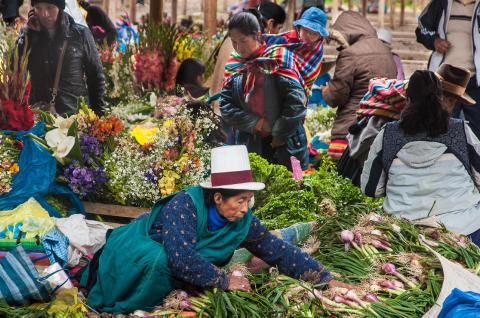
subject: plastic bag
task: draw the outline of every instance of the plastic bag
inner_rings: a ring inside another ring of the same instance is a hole
[[[23,142],[23,147],[18,162],[20,170],[14,177],[12,183],[12,189],[10,192],[0,195],[0,210],[12,210],[32,197],[35,198],[42,207],[49,212],[50,216],[60,217],[59,213],[51,206],[47,202],[44,197],[47,194],[61,194],[67,196],[78,212],[85,213],[83,206],[77,195],[66,186],[56,183],[54,180],[56,172],[56,161],[48,149],[32,138],[32,134],[41,138],[45,132],[45,124],[41,121],[28,131],[0,131],[1,133],[11,135],[18,140]]]
[[[447,298],[444,303],[441,311],[438,317],[441,318],[454,318],[458,317],[467,318],[475,318],[480,316],[480,294],[473,292],[464,292],[456,288],[452,292]]]

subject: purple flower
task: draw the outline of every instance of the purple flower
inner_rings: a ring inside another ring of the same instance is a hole
[[[85,197],[87,194],[95,192],[98,190],[99,186],[108,181],[108,179],[106,175],[103,167],[81,167],[78,161],[73,161],[70,165],[66,167],[64,171],[64,175],[71,189],[82,197]]]
[[[144,173],[145,180],[148,182],[155,183],[159,180],[158,179],[156,175],[155,175],[151,169]]]
[[[80,150],[81,148],[83,162],[87,163],[91,163],[92,159],[92,158],[99,157],[103,155],[103,149],[98,140],[98,139],[92,136],[84,134],[80,138]]]

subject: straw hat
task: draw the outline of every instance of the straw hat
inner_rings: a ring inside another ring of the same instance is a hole
[[[261,190],[265,188],[265,183],[254,182],[247,149],[244,145],[237,145],[235,146],[226,146],[213,148],[211,152],[211,174],[209,178],[199,185],[202,187],[208,189],[229,189],[255,191]]]
[[[471,97],[465,93],[466,89],[471,77],[471,73],[467,69],[459,67],[454,66],[449,64],[442,64],[439,68],[436,73],[435,73],[442,83],[442,87],[443,91],[455,96],[459,101],[465,104],[471,105],[475,105],[476,101]]]

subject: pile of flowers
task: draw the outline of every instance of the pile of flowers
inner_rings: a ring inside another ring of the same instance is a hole
[[[195,114],[190,110],[186,99],[175,96],[165,96],[161,98],[151,95],[150,117],[139,123],[128,123],[126,119],[114,114],[126,115],[125,111],[114,108],[109,116],[98,117],[81,100],[78,113],[67,118],[51,116],[45,119],[48,123],[48,131],[45,137],[46,143],[60,164],[58,169],[58,179],[66,184],[81,197],[91,201],[149,207],[160,198],[184,188],[198,183],[206,177],[209,161],[210,148],[217,145],[209,141],[210,134],[218,128],[218,119],[209,109],[195,109]]]
[[[13,178],[19,171],[18,159],[22,148],[21,142],[16,141],[9,136],[4,134],[0,134],[0,194],[2,194],[10,192]]]
[[[1,61],[0,66],[0,129],[5,130],[13,130],[17,131],[28,130],[33,127],[34,121],[33,119],[34,115],[28,103],[29,87],[29,82],[25,80],[27,77],[27,67],[28,61],[26,55],[26,51],[21,52],[17,48],[12,59],[7,51],[0,56]]]
[[[168,195],[188,186],[196,184],[203,180],[207,174],[210,150],[213,145],[205,139],[210,133],[217,128],[218,123],[212,118],[208,112],[202,112],[197,119],[192,118],[190,110],[182,103],[174,111],[162,112],[158,119],[132,126],[128,133],[118,140],[118,145],[105,162],[106,171],[109,179],[107,186],[115,201],[120,203],[148,207],[161,197]]]

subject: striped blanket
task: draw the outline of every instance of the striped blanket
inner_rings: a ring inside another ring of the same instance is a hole
[[[368,91],[364,96],[360,102],[359,110],[357,112],[358,119],[369,116],[378,116],[396,120],[400,120],[400,114],[406,104],[406,90],[408,81],[404,81],[395,79],[377,78],[370,80]]]
[[[231,55],[225,67],[224,81],[223,86],[228,85],[236,75],[242,74],[246,74],[247,76],[244,88],[244,93],[247,103],[254,90],[255,76],[255,72],[261,72],[265,74],[277,74],[289,78],[298,83],[303,87],[307,95],[310,95],[311,88],[316,78],[320,74],[323,57],[323,40],[312,44],[296,43],[278,44],[267,47],[265,44],[254,54],[255,58],[248,59],[243,59],[234,51]]]

